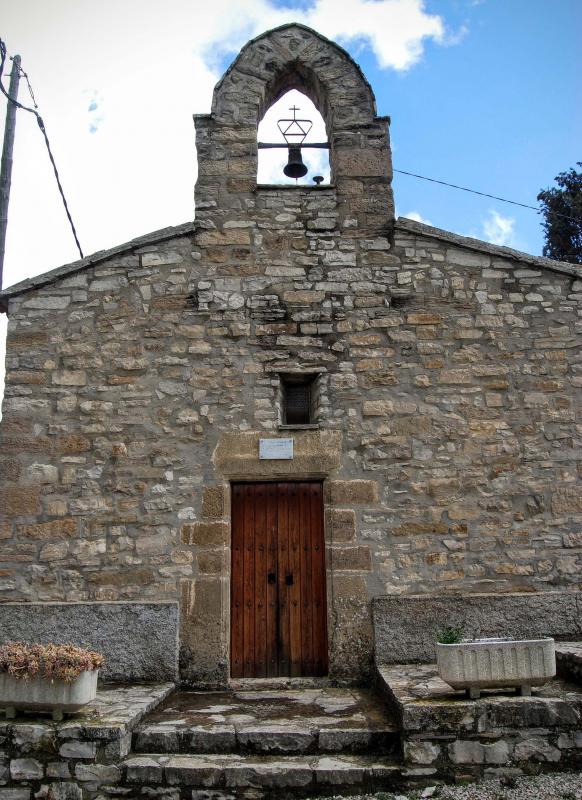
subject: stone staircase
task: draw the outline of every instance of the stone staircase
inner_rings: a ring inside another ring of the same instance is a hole
[[[158,710],[138,726],[133,733],[132,751],[123,764],[123,785],[142,795],[174,789],[172,796],[181,798],[264,797],[302,794],[306,795],[345,794],[396,788],[401,782],[399,731],[380,700],[362,690],[325,688],[309,690],[242,691],[230,693],[207,693],[185,692],[174,695]]]

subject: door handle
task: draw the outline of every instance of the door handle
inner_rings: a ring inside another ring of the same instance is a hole
[[[267,578],[268,584],[275,584],[276,582],[276,577],[275,573],[271,572],[270,574],[269,572]]]
[[[289,586],[293,585],[294,581],[293,574],[287,574],[286,577],[286,585]]]

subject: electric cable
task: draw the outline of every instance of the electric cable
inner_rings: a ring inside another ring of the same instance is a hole
[[[472,189],[425,176],[402,170],[394,169],[394,172],[410,176],[449,187],[500,201],[536,211],[538,213],[546,213],[579,223],[582,223],[582,219],[551,211],[544,211],[533,206]]]
[[[43,119],[36,109],[37,105],[27,76],[24,72],[35,107],[36,108],[30,108],[20,103],[16,100],[10,97],[4,86],[0,77],[0,89],[9,102],[21,109],[33,114],[43,135],[58,187],[63,203],[73,234],[81,258],[84,258],[84,256],[69,209],[61,183],[57,167],[52,152],[50,144]],[[7,52],[5,42],[0,38],[0,76],[3,76]]]

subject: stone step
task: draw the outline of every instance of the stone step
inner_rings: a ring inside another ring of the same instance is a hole
[[[235,793],[240,789],[256,788],[270,793],[288,789],[315,792],[341,788],[343,794],[348,794],[350,788],[366,791],[395,788],[401,781],[401,768],[391,759],[370,756],[346,755],[296,756],[242,756],[235,754],[179,755],[152,754],[148,756],[132,756],[123,763],[123,785],[155,788],[164,786],[189,787],[196,789],[228,789]]]
[[[244,726],[228,724],[179,726],[157,723],[144,723],[137,728],[133,735],[133,751],[137,754],[159,753],[199,754],[208,753],[277,754],[292,755],[326,753],[359,753],[392,755],[399,751],[399,730],[397,726],[391,726],[368,728],[364,727],[334,726],[318,728],[297,724],[251,724]]]

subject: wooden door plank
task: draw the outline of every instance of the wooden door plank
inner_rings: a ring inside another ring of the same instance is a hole
[[[266,613],[267,595],[266,589],[267,583],[267,559],[266,550],[267,542],[266,519],[266,500],[267,484],[257,484],[255,488],[255,520],[254,551],[255,593],[254,597],[255,617],[255,652],[254,677],[266,677],[267,671],[266,665],[267,657],[267,617]]]
[[[313,613],[314,669],[313,675],[326,675],[328,671],[327,616],[326,583],[325,548],[323,516],[323,493],[321,484],[311,484],[310,490],[311,500],[312,565],[312,579],[314,604]]]
[[[244,668],[244,638],[243,621],[244,587],[243,583],[244,573],[243,564],[244,542],[244,500],[243,487],[239,484],[234,484],[232,490],[231,556],[231,615],[230,619],[231,647],[231,676],[237,678],[242,677]]]
[[[244,677],[254,677],[255,651],[255,623],[254,604],[255,586],[254,563],[254,501],[255,487],[251,483],[244,486],[244,607],[243,611],[244,619]]]
[[[299,507],[301,575],[300,599],[301,611],[301,635],[302,675],[312,675],[314,670],[313,629],[313,600],[312,558],[311,484],[302,482],[299,486],[300,497]]]
[[[279,611],[279,659],[279,676],[290,676],[290,626],[289,605],[287,595],[286,577],[288,573],[289,557],[289,484],[281,482],[278,486],[278,574],[277,588]]]
[[[279,675],[278,652],[279,611],[278,602],[277,527],[277,507],[278,489],[277,484],[270,482],[267,486],[266,509],[267,551],[266,619],[266,668],[268,677],[275,677]]]
[[[286,582],[288,591],[290,626],[290,676],[301,676],[302,672],[301,606],[301,559],[300,536],[300,484],[292,483],[289,490],[290,503],[289,508],[289,562]]]

